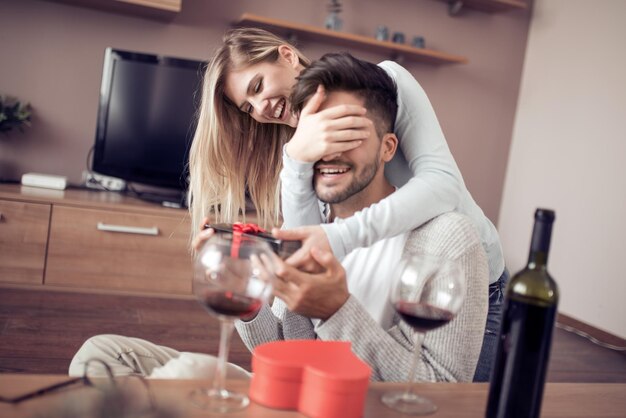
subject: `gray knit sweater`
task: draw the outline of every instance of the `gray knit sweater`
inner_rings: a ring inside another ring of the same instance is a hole
[[[469,219],[461,214],[450,212],[437,217],[413,231],[409,234],[403,254],[426,254],[458,260],[465,270],[467,292],[462,308],[456,317],[445,326],[418,336],[421,350],[416,373],[418,381],[429,381],[470,382],[473,377],[482,345],[488,306],[488,292],[489,272],[487,258],[477,232]],[[276,298],[271,308],[265,305],[254,319],[248,322],[237,321],[236,327],[245,345],[251,350],[257,345],[275,340],[300,339],[342,340],[351,342],[353,352],[372,367],[372,381],[407,381],[415,347],[415,332],[395,314],[390,329],[384,329],[368,314],[363,306],[354,296],[350,296],[346,303],[329,319],[314,326],[310,319],[289,311],[283,301]]]

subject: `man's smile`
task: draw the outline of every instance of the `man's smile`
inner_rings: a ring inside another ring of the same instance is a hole
[[[348,165],[343,164],[341,165],[319,164],[315,166],[315,170],[316,176],[325,179],[331,179],[335,180],[340,178],[353,169]]]

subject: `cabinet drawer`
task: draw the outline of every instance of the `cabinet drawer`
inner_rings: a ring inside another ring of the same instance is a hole
[[[168,294],[191,294],[192,260],[188,249],[189,223],[184,214],[172,217],[69,207],[55,205],[52,215],[45,284],[116,290],[154,292]]]
[[[51,206],[46,204],[38,204],[0,200],[0,282],[8,282],[26,284],[42,284],[45,260]]]

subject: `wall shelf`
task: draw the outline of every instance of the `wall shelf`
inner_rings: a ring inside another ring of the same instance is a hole
[[[496,13],[505,12],[513,10],[524,10],[528,8],[526,1],[522,0],[438,0],[448,3],[448,10],[451,15],[455,15],[465,8],[473,9],[479,11],[489,13]]]
[[[434,65],[451,64],[464,64],[468,62],[467,58],[424,48],[416,48],[408,45],[378,40],[365,36],[333,31],[318,27],[258,16],[250,14],[244,14],[233,25],[238,26],[246,26],[259,27],[275,31],[279,34],[294,35],[299,38],[330,43],[350,48],[358,48],[390,56],[395,59],[401,57],[410,60]]]
[[[84,7],[92,8],[105,11],[130,15],[166,21],[170,20],[181,12],[182,8],[182,0],[47,0],[51,1]]]

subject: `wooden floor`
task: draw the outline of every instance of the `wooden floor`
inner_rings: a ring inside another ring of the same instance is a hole
[[[66,373],[71,358],[84,341],[92,335],[108,333],[139,337],[180,350],[216,354],[218,343],[218,324],[196,301],[188,300],[31,290],[0,287],[0,372],[37,373]],[[552,351],[548,381],[559,382],[617,382],[626,383],[626,355],[596,345],[583,338],[556,328]],[[229,360],[250,370],[250,354],[235,332]]]

